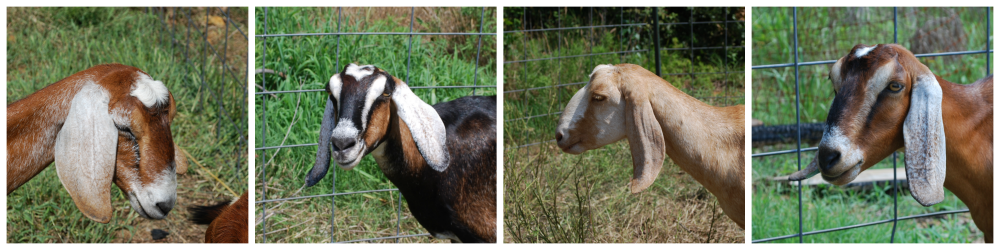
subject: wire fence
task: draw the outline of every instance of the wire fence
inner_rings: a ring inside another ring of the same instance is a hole
[[[232,140],[236,144],[233,152],[222,152],[232,155],[230,162],[232,171],[231,176],[225,181],[246,184],[246,175],[240,170],[246,170],[247,126],[248,111],[247,106],[247,77],[249,65],[246,59],[247,55],[248,33],[244,30],[246,23],[239,23],[228,7],[204,7],[200,8],[146,8],[146,12],[157,16],[160,21],[159,44],[166,44],[173,49],[173,53],[183,56],[183,63],[179,66],[183,68],[183,80],[200,84],[197,105],[192,109],[200,113],[215,112],[218,118],[214,125],[215,139],[220,142]],[[239,190],[229,189],[230,193],[236,197],[240,195]]]
[[[586,78],[594,67],[600,64],[619,63],[630,63],[642,65],[697,98],[708,103],[725,105],[742,104],[743,92],[734,89],[733,85],[742,85],[742,63],[731,59],[729,55],[733,53],[744,54],[742,19],[736,21],[731,10],[740,8],[723,8],[722,20],[700,20],[696,14],[704,8],[688,8],[690,14],[677,17],[661,23],[663,7],[643,8],[609,7],[577,7],[587,13],[587,25],[564,27],[562,15],[568,15],[569,8],[534,8],[524,7],[520,17],[520,27],[506,27],[519,30],[504,30],[505,39],[520,39],[520,47],[515,40],[506,40],[504,90],[505,124],[517,122],[527,124],[532,131],[519,131],[513,136],[507,136],[506,149],[520,149],[554,142],[553,133],[556,121],[566,103],[578,89],[590,81]],[[720,85],[723,89],[721,94],[700,92],[695,93],[678,85],[714,76],[723,75]],[[697,62],[712,53],[721,54],[720,71],[702,71]],[[661,33],[686,28],[688,37],[679,37],[672,45],[661,44]],[[663,56],[687,57],[690,62],[676,67],[669,67],[663,73],[664,65]],[[721,34],[720,41],[708,41],[696,39],[696,34],[700,35],[713,32]],[[651,11],[652,17],[639,20],[632,18],[646,11]],[[586,50],[579,50],[573,47],[577,39],[586,44]],[[552,15],[540,22],[528,17],[532,15]],[[534,78],[556,79],[549,84],[534,82]],[[507,106],[512,104],[518,105],[512,113]],[[538,39],[546,48],[536,49]],[[738,31],[740,36],[732,36],[730,31]],[[737,79],[730,78],[731,74],[740,77]],[[556,19],[554,28],[551,19]],[[605,44],[617,42],[609,47]],[[508,15],[507,19],[518,18]],[[556,32],[554,42],[551,36]],[[530,139],[543,139],[536,142]]]
[[[402,206],[402,196],[397,188],[353,191],[349,192],[338,192],[336,188],[337,181],[335,161],[330,171],[333,182],[329,193],[324,194],[275,198],[268,198],[267,177],[268,168],[276,167],[268,165],[268,150],[276,150],[286,148],[317,147],[317,143],[289,145],[269,145],[266,136],[258,136],[262,141],[261,146],[255,148],[264,164],[258,164],[260,175],[260,182],[263,186],[260,198],[255,203],[262,211],[263,216],[258,217],[260,229],[257,233],[266,244],[268,234],[273,233],[268,231],[268,203],[315,198],[329,198],[332,206],[331,212],[330,243],[370,242],[380,240],[393,240],[398,243],[401,238],[427,237],[431,235],[426,233],[420,234],[401,234]],[[336,230],[336,211],[337,197],[367,194],[382,192],[396,193],[396,234],[392,236],[357,239],[337,239],[335,234]],[[270,8],[264,8],[263,15],[263,29],[258,31],[255,36],[258,40],[263,42],[264,49],[261,57],[262,65],[268,62],[267,47],[268,40],[313,36],[329,37],[337,45],[334,51],[335,62],[333,66],[336,72],[341,70],[341,38],[364,36],[407,36],[406,73],[405,82],[410,83],[411,63],[413,56],[413,41],[415,37],[426,36],[475,36],[477,40],[476,45],[476,60],[479,61],[482,50],[484,36],[496,36],[496,33],[484,32],[484,20],[488,8],[482,7],[479,12],[479,18],[478,32],[414,32],[414,25],[416,13],[416,7],[411,7],[409,15],[409,32],[341,32],[342,18],[342,8],[338,7],[336,11],[337,19],[330,25],[336,25],[336,32],[283,34],[273,34],[268,32],[268,13]],[[491,79],[479,79],[479,63],[476,63],[475,69],[472,73],[473,77],[472,85],[432,86],[409,86],[417,92],[438,89],[471,88],[473,96],[477,93],[477,89],[489,88],[496,89],[496,85],[482,85],[478,81],[487,81]],[[261,90],[254,93],[258,97],[314,92],[319,92],[326,96],[325,89],[316,89],[281,91],[274,91],[268,90],[267,77],[258,77],[261,81]],[[262,116],[261,135],[267,135],[267,98],[260,98],[263,104],[259,110]]]
[[[800,51],[799,34],[799,8],[793,8],[791,17],[793,37],[792,46],[789,51],[793,58],[793,62],[751,66],[752,70],[793,67],[795,82],[794,91],[795,91],[796,149],[792,150],[782,150],[752,154],[753,158],[790,154],[796,154],[797,168],[801,171],[802,163],[802,152],[816,151],[817,147],[802,148],[802,135],[798,131],[802,126],[800,106],[800,66],[833,64],[837,60],[821,60],[800,62],[800,54],[806,51],[815,52],[809,57],[818,58],[841,55],[807,50]],[[893,217],[890,219],[826,229],[807,232],[803,231],[802,185],[798,185],[798,233],[794,234],[754,240],[751,243],[761,243],[798,237],[801,244],[803,240],[803,236],[819,234],[889,223],[893,224],[889,243],[894,243],[897,221],[959,213],[967,213],[968,209],[935,212],[902,217],[898,217],[898,198],[897,185],[899,181],[896,175],[896,171],[893,171],[892,191],[893,189]],[[983,50],[970,50],[934,53],[920,53],[913,49],[917,58],[963,55],[986,54],[986,75],[992,73],[990,60],[993,52],[990,46],[992,43],[990,14],[992,10],[990,6],[985,8],[986,34],[987,38]],[[968,39],[963,33],[957,36],[951,31],[942,36],[947,40],[937,39],[930,42],[958,40],[958,42],[948,43],[944,50],[954,49],[957,43],[960,48],[965,48],[963,39]],[[892,7],[892,25],[893,43],[899,43],[899,8]],[[918,29],[910,40],[911,46],[920,46],[921,37],[934,36],[923,34]],[[871,16],[867,9],[858,9],[853,16]],[[918,13],[918,8],[906,9],[906,14],[926,18]],[[945,22],[956,19],[955,13],[945,13]],[[880,29],[876,21],[862,24],[873,29]],[[893,169],[896,168],[897,155],[894,151],[891,160]],[[850,39],[843,39],[852,44],[859,40],[857,36]],[[818,25],[809,25],[812,29]],[[889,30],[881,30],[887,33]]]

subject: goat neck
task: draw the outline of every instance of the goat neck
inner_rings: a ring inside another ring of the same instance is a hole
[[[946,139],[947,164],[944,187],[952,192],[969,207],[975,223],[984,233],[986,237],[986,242],[992,242],[993,180],[992,158],[993,154],[992,143],[993,139],[992,108],[992,77],[985,78],[970,85],[960,85],[949,82],[938,76],[937,80],[942,88],[942,110]]]
[[[7,193],[9,194],[35,176],[54,161],[54,146],[57,135],[68,114],[70,103],[85,81],[78,80],[82,75],[74,75],[48,86],[25,98],[8,105],[7,110],[7,153]]]
[[[684,93],[669,83],[651,74],[622,74],[622,93],[636,91],[648,93],[653,112],[663,131],[665,151],[672,161],[688,173],[717,197],[726,212],[734,221],[743,226],[744,190],[744,106],[717,107],[706,104]]]

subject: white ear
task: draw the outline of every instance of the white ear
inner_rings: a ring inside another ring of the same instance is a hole
[[[392,99],[397,108],[397,114],[408,127],[415,142],[421,154],[430,166],[436,171],[443,172],[449,165],[450,159],[446,144],[446,129],[439,115],[432,106],[425,103],[409,89],[405,83],[397,79],[394,91],[392,95]]]
[[[941,202],[944,195],[943,185],[945,180],[946,170],[946,145],[942,114],[942,90],[934,75],[918,76],[914,83],[910,100],[910,107],[904,124],[905,160],[907,176],[912,196],[922,205],[929,206]]]
[[[109,104],[109,94],[101,87],[92,83],[86,83],[73,98],[69,112],[64,124],[58,133],[54,149],[56,170],[61,182],[71,196],[78,209],[90,219],[103,223],[109,222],[112,212],[110,190],[115,168],[117,132],[108,110]]]

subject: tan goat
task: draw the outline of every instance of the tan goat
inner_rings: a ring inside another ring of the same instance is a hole
[[[637,65],[629,64],[599,65],[593,70],[588,84],[574,95],[561,115],[556,133],[557,145],[566,153],[577,154],[628,138],[633,160],[633,175],[631,183],[631,193],[638,193],[652,184],[662,167],[666,154],[678,165],[717,197],[725,213],[740,226],[744,228],[744,106],[716,107],[704,103],[686,94],[651,72]]]
[[[905,150],[905,158],[907,178],[912,196],[922,205],[927,206],[942,202],[946,187],[968,206],[977,227],[984,232],[986,242],[992,242],[993,183],[992,158],[993,127],[992,122],[992,75],[969,85],[961,85],[949,82],[935,75],[908,50],[896,44],[883,44],[868,46],[859,44],[832,66],[830,76],[836,94],[827,119],[827,129],[820,143],[817,156],[807,168],[792,175],[790,180],[802,180],[818,173],[827,181],[836,185],[843,185],[852,181],[857,175],[898,150]]]

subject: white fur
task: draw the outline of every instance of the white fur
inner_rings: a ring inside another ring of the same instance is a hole
[[[877,47],[879,45],[874,45],[876,46],[867,47],[863,47],[858,49],[855,53],[855,57],[862,57]]]
[[[167,202],[174,206],[176,199],[176,173],[174,169],[164,169],[153,182],[145,186],[138,180],[130,180],[134,188],[132,193],[129,197],[130,205],[145,218],[160,219],[164,218],[167,214],[159,209],[156,204],[160,202]]]
[[[335,101],[339,103],[340,95],[342,87],[342,80],[340,76],[340,74],[336,74],[332,76],[330,80],[330,84],[328,85],[328,89],[329,93],[333,96]]]
[[[367,91],[364,106],[361,113],[362,121],[362,129],[366,128],[368,124],[368,117],[367,115],[376,99],[382,94],[385,88],[386,79],[384,76],[380,76],[372,82]]]
[[[864,156],[863,152],[856,145],[851,142],[850,138],[844,135],[841,129],[836,126],[832,126],[826,131],[825,131],[820,143],[821,147],[825,146],[841,153],[841,160],[837,163],[841,165],[832,168],[849,167],[853,167],[862,161]]]
[[[597,71],[607,68],[613,68],[613,65],[609,64],[604,64],[596,66],[592,72],[589,76],[591,79],[596,72],[597,74]]]
[[[454,241],[455,242],[461,243],[461,240],[453,233],[449,231],[444,231],[446,232],[433,232],[432,234],[435,238],[442,239],[449,239]]]
[[[362,79],[370,75],[374,72],[374,66],[370,65],[359,66],[352,63],[347,68],[345,71],[346,74],[354,77],[358,80]]]
[[[347,149],[340,148],[340,151],[334,151],[333,156],[342,169],[347,170],[353,169],[361,160],[366,149],[366,145],[360,141],[359,135],[360,131],[355,127],[354,122],[347,118],[341,118],[332,132],[331,138],[350,138],[355,140],[355,146]]]
[[[73,199],[78,208],[90,218],[105,223],[109,220],[111,215],[110,192],[108,188],[111,184],[115,168],[115,159],[117,140],[117,130],[108,112],[109,94],[106,89],[88,81],[72,99],[70,111],[62,128],[58,133],[54,148],[54,152],[57,174],[60,180]]]
[[[447,134],[446,129],[439,115],[432,106],[428,105],[412,92],[404,82],[400,81],[396,85],[395,89],[392,95],[392,100],[396,103],[397,109],[397,114],[407,125],[420,152],[430,166],[434,169],[440,172],[444,171],[448,166],[450,161],[450,156],[447,149],[446,138]]]
[[[162,103],[167,101],[169,97],[169,92],[163,83],[152,79],[147,75],[140,72],[135,72],[138,74],[136,82],[133,85],[130,95],[137,98],[147,107],[151,107],[156,104]]]

